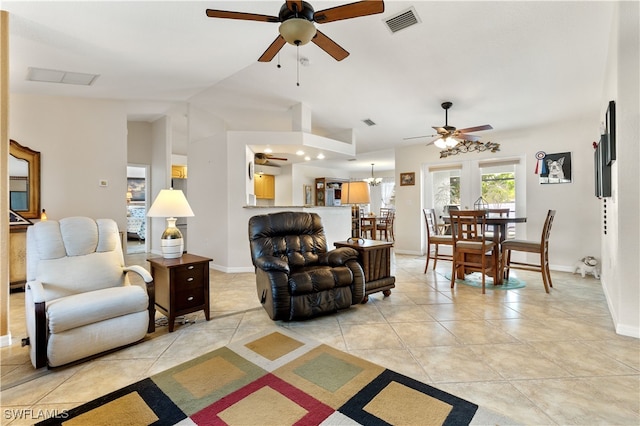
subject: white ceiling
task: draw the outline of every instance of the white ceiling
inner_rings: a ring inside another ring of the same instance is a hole
[[[287,44],[272,63],[257,63],[257,59],[278,35],[278,23],[206,18],[205,8],[275,15],[284,1],[124,1],[44,2],[3,0],[1,8],[10,12],[10,92],[127,100],[131,120],[150,120],[175,109],[175,102],[185,102],[202,91],[211,94],[206,106],[229,123],[232,130],[271,130],[289,126],[290,107],[303,102],[312,112],[313,131],[328,137],[354,130],[357,147],[357,161],[343,162],[340,166],[353,171],[369,171],[373,161],[377,170],[393,169],[393,146],[428,143],[432,138],[403,141],[408,137],[433,134],[431,127],[444,125],[443,101],[453,101],[448,123],[459,128],[491,124],[495,130],[478,133],[485,141],[501,131],[523,130],[565,120],[598,118],[615,2],[562,1],[386,1],[384,14],[316,25],[324,33],[351,53],[339,63],[312,43],[299,48],[299,55],[308,59],[308,65],[299,67],[300,87],[296,86],[296,47]],[[92,87],[25,81],[28,67],[100,74]],[[413,6],[422,22],[392,35],[384,20]],[[314,0],[310,2],[317,11],[350,2]],[[372,119],[377,125],[369,128],[362,119]]]

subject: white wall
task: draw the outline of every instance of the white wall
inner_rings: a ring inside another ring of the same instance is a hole
[[[150,122],[143,122],[129,121],[127,124],[128,133],[127,142],[127,162],[130,164],[143,164],[150,165],[152,160],[151,158],[152,152],[152,126]]]
[[[47,212],[49,219],[58,219],[70,216],[87,216],[95,218],[114,218],[121,230],[126,230],[126,207],[127,119],[124,103],[117,101],[12,94],[10,101],[10,138],[41,153],[41,205]],[[99,184],[99,180],[107,180],[108,186],[102,188]]]
[[[593,193],[593,149],[590,141],[596,140],[599,127],[598,112],[594,111],[593,117],[585,117],[569,122],[511,133],[495,130],[487,140],[501,143],[501,151],[494,153],[468,153],[440,160],[439,151],[435,146],[413,145],[396,150],[396,182],[399,182],[399,174],[403,172],[416,172],[416,186],[396,186],[396,252],[417,254],[421,253],[423,222],[422,207],[433,207],[423,204],[423,165],[431,163],[437,164],[452,161],[482,160],[503,157],[510,158],[524,156],[525,162],[527,220],[523,236],[530,239],[540,239],[544,219],[549,209],[557,210],[551,235],[550,254],[553,269],[569,271],[576,260],[586,255],[598,255],[600,242],[598,211],[598,202]],[[535,173],[535,153],[541,150],[549,153],[572,152],[572,183],[541,185]],[[480,195],[478,191],[472,200]]]
[[[612,168],[612,196],[599,204],[599,212],[601,216],[600,223],[604,220],[606,201],[607,235],[601,232],[602,238],[601,254],[602,258],[602,270],[601,279],[609,307],[618,333],[640,338],[640,251],[639,247],[640,235],[640,221],[637,216],[640,209],[640,168],[640,150],[638,144],[638,135],[640,131],[640,54],[638,21],[640,17],[639,2],[620,2],[614,21],[610,50],[609,66],[601,104],[600,116],[603,121],[609,100],[616,100],[616,118],[617,158]]]

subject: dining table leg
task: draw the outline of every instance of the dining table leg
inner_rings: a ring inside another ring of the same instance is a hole
[[[495,244],[495,251],[494,255],[498,256],[497,257],[497,261],[495,263],[497,266],[497,270],[495,275],[496,279],[495,285],[502,285],[504,280],[504,271],[502,263],[502,251],[501,247],[502,243],[506,238],[506,233],[507,223],[502,223],[504,224],[494,225],[493,240]]]

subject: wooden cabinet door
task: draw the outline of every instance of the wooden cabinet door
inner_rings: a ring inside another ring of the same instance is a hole
[[[259,174],[254,176],[254,192],[257,199],[275,199],[275,176],[263,174]]]
[[[187,178],[187,166],[176,165],[172,165],[172,178]]]

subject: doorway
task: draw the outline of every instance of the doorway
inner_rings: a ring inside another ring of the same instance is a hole
[[[133,165],[131,164],[127,166],[127,192],[126,196],[127,218],[127,228],[125,237],[126,243],[126,254],[143,253],[148,252],[148,239],[146,238],[147,228],[148,192],[147,178],[149,170],[149,165]]]

